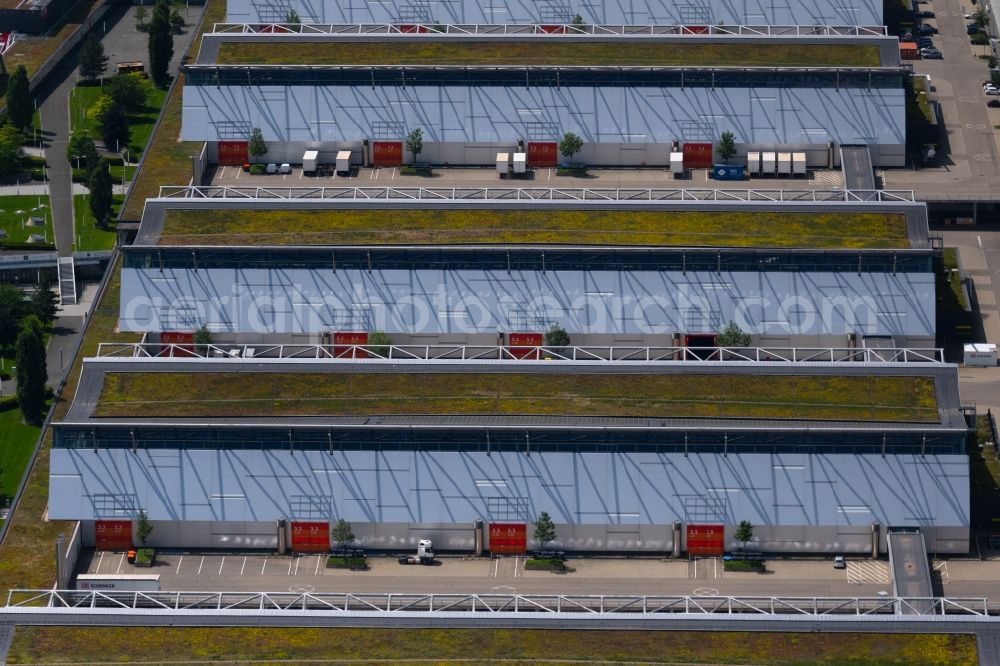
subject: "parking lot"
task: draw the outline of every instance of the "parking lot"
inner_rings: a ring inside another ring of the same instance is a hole
[[[805,178],[757,178],[738,181],[722,181],[710,179],[708,169],[691,170],[686,178],[675,178],[671,172],[663,168],[625,169],[591,169],[585,177],[557,176],[555,168],[540,168],[529,172],[526,177],[507,177],[500,179],[493,168],[458,167],[435,168],[431,176],[401,175],[398,168],[373,168],[353,167],[350,175],[334,174],[326,176],[305,175],[299,165],[293,165],[291,174],[252,175],[238,167],[219,167],[210,174],[210,185],[307,187],[312,186],[339,187],[497,187],[638,188],[660,188],[687,187],[733,189],[757,188],[762,189],[830,189],[842,187],[843,181],[840,170],[810,170]]]
[[[137,569],[128,563],[123,552],[86,552],[81,555],[79,572],[108,574],[123,573],[159,573],[162,590],[378,592],[418,592],[483,593],[503,591],[543,594],[668,594],[814,596],[875,596],[892,593],[886,562],[849,558],[846,570],[834,570],[831,560],[768,560],[766,574],[725,572],[720,558],[692,559],[571,558],[567,573],[524,570],[524,557],[482,558],[455,556],[441,557],[436,566],[400,565],[394,557],[371,556],[367,572],[325,568],[325,555],[311,554],[296,555],[201,553],[158,553],[154,567]],[[981,582],[1000,579],[1000,562],[951,561],[934,563],[946,596],[978,596],[995,593],[1000,598],[1000,585]]]

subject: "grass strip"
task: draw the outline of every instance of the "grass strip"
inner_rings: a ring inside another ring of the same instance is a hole
[[[51,212],[48,195],[7,195],[0,197],[0,230],[7,232],[0,235],[0,247],[9,244],[21,244],[26,243],[31,235],[44,236],[47,245],[54,243],[54,235]],[[27,223],[30,217],[39,217],[44,219],[43,226],[29,226]]]
[[[504,210],[500,209],[434,210],[236,210],[228,209],[168,210],[160,241],[164,245],[417,244],[500,243],[554,243],[628,245],[843,248],[908,248],[906,215],[878,213],[730,212],[699,211],[653,212],[602,210]]]
[[[13,397],[0,400],[0,495],[12,498],[16,492],[32,453],[40,431],[39,427],[26,425]]]
[[[89,207],[88,195],[76,193],[73,197],[74,218],[75,228],[74,247],[76,251],[97,251],[113,249],[117,235],[115,218],[110,222],[105,229],[99,229]],[[123,195],[113,195],[112,209],[116,215],[123,199]]]
[[[569,663],[592,662],[680,664],[685,663],[738,664],[887,666],[891,664],[934,664],[938,666],[974,666],[978,662],[974,635],[845,633],[788,633],[742,632],[490,629],[235,628],[58,627],[21,625],[16,628],[7,662],[14,664],[54,662],[144,663],[189,661],[224,663],[259,661],[354,660],[360,663],[379,661],[400,664],[432,661],[436,664],[493,663]]]
[[[654,43],[586,42],[563,40],[546,42],[541,40],[521,41],[406,41],[396,40],[365,42],[328,41],[301,43],[276,43],[272,38],[264,42],[226,42],[220,45],[217,62],[223,64],[375,65],[413,65],[606,66],[665,66],[802,67],[806,66],[875,67],[880,65],[878,46],[823,44],[743,44],[658,42]]]
[[[105,417],[154,417],[433,414],[537,414],[541,415],[786,418],[937,422],[933,379],[923,377],[679,375],[478,373],[112,373],[107,373],[94,415]]]
[[[148,140],[167,95],[167,91],[153,87],[149,94],[145,107],[139,113],[128,114],[128,124],[131,132],[129,150],[131,160],[135,161],[141,154]],[[71,131],[86,129],[93,140],[98,140],[101,135],[100,128],[87,117],[87,112],[97,101],[103,93],[103,87],[99,85],[87,85],[81,84],[70,90],[70,115]]]

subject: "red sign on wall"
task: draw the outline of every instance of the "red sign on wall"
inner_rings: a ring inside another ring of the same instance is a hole
[[[513,358],[520,359],[528,359],[539,360],[540,354],[537,348],[543,345],[544,337],[542,333],[508,333],[508,351]]]
[[[325,522],[304,522],[292,521],[291,526],[291,550],[298,552],[327,552],[329,548],[329,524]]]
[[[373,165],[376,167],[392,167],[401,165],[403,161],[403,144],[399,141],[374,141],[372,144],[372,153]]]
[[[567,30],[566,25],[538,25],[539,29],[541,33],[548,34],[566,34]]]
[[[527,538],[527,529],[524,523],[490,523],[489,530],[489,551],[494,554],[522,554],[526,552]]]
[[[681,26],[681,34],[708,34],[710,31],[709,26],[701,25],[691,25],[689,26]]]
[[[335,332],[333,337],[335,358],[367,358],[368,354],[366,350],[355,347],[357,345],[366,345],[368,341],[368,332]]]
[[[95,520],[95,546],[97,550],[106,550],[110,551],[125,550],[132,548],[132,520]]]
[[[248,141],[218,141],[218,162],[220,166],[241,166],[248,161]]]
[[[194,336],[192,332],[168,332],[160,332],[160,343],[164,345],[183,345],[170,348],[169,352],[169,356],[178,357],[187,357],[194,356],[193,346]]]
[[[700,525],[688,524],[687,529],[687,552],[691,555],[720,556],[724,554],[724,525]]]
[[[427,26],[414,24],[402,24],[398,26],[399,32],[403,34],[423,34],[428,32]]]
[[[682,148],[683,156],[683,165],[685,169],[692,168],[710,168],[713,164],[713,143],[684,143]]]
[[[558,160],[558,146],[556,142],[528,142],[527,147],[527,165],[530,167],[552,167],[557,166]]]

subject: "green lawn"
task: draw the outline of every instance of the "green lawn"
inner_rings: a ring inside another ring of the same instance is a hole
[[[717,417],[833,419],[938,422],[933,379],[922,377],[799,376],[586,374],[474,373],[405,373],[383,373],[107,373],[94,415],[105,417],[191,417],[315,415],[468,414],[665,417]]]
[[[15,494],[29,462],[40,431],[39,427],[30,426],[23,423],[20,410],[15,408],[3,410],[3,403],[0,402],[0,450],[0,494],[11,497]],[[5,386],[4,394],[8,392]]]
[[[131,130],[130,157],[131,161],[137,161],[141,155],[151,133],[166,97],[166,91],[154,87],[147,102],[147,106],[141,113],[130,115],[128,119]],[[86,128],[96,141],[100,136],[99,128],[86,119],[86,112],[97,100],[101,94],[101,86],[92,85],[79,85],[71,90],[70,97],[70,114],[71,130]]]
[[[0,197],[0,230],[6,231],[7,237],[0,239],[0,246],[6,244],[27,243],[30,234],[42,234],[49,246],[55,242],[48,195],[9,195]],[[27,225],[27,221],[30,216],[42,217],[45,221],[44,226],[35,227]],[[24,214],[18,214],[17,210],[23,210]],[[44,242],[38,247],[46,247]]]
[[[638,631],[531,629],[257,628],[63,627],[18,625],[8,657],[10,664],[55,662],[68,663],[301,663],[343,660],[348,663],[436,664],[440,665],[467,664],[471,654],[482,662],[512,664],[531,663],[560,664],[587,663],[732,664],[887,666],[901,664],[922,664],[940,666],[974,666],[978,663],[975,636],[968,634],[787,633],[700,631]]]
[[[523,210],[501,209],[438,210],[240,210],[228,209],[168,210],[160,242],[165,245],[365,244],[554,243],[620,245],[843,248],[909,248],[906,220],[904,214],[704,211],[652,212],[608,210]]]
[[[220,46],[217,62],[223,64],[386,65],[414,64],[487,65],[632,66],[739,66],[798,67],[813,66],[867,67],[880,65],[878,47],[859,45],[756,44],[744,43],[736,47],[730,44],[661,42],[647,43],[543,41],[496,42],[446,40],[405,42],[399,40],[362,42],[334,41],[274,44],[272,39],[265,42],[227,42]]]
[[[88,195],[76,194],[73,198],[75,232],[74,249],[78,251],[111,250],[114,246],[116,241],[116,226],[113,220],[105,230],[98,229],[95,224],[93,216],[89,208]],[[122,195],[113,195],[113,209],[116,216],[123,199]]]

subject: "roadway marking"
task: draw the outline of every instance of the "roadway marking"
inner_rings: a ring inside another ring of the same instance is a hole
[[[267,556],[265,556],[262,567],[261,574],[263,576],[265,572],[267,561]]]
[[[888,565],[882,562],[862,560],[847,560],[846,576],[849,583],[865,584],[865,583],[888,584],[891,582]]]
[[[97,567],[94,574],[99,573],[100,573],[101,565],[102,565],[105,553],[102,551],[100,554],[100,556]]]
[[[972,123],[968,123],[964,126],[968,129],[978,130],[982,130],[986,129],[986,125],[982,123],[976,124]]]
[[[715,588],[707,587],[702,588],[697,588],[693,590],[693,596],[710,597],[719,596],[719,590]]]
[[[315,567],[314,575],[319,575],[319,568],[321,563],[322,557],[323,556],[318,555],[317,558],[316,569]]]
[[[116,572],[117,573],[121,573],[121,567],[125,560],[125,553],[122,553],[119,562]]]
[[[293,575],[297,575],[299,566],[299,561],[300,563],[301,557],[296,555],[295,560],[295,570]]]
[[[933,569],[939,573],[941,584],[948,584],[950,581],[950,575],[948,571],[947,562],[945,561],[939,561],[933,564]]]
[[[202,556],[201,559],[198,570],[197,575],[201,575],[203,564],[204,564],[205,556]]]
[[[225,560],[225,556],[223,556],[221,561],[220,564],[218,575],[222,575],[223,568]]]
[[[981,237],[980,235],[977,235],[977,241],[980,248],[981,250],[983,248]]]
[[[984,162],[989,162],[993,161],[992,155],[982,153],[978,153],[973,156],[973,160]]]
[[[395,180],[397,176],[397,167],[393,167],[392,172],[391,180]]]
[[[240,575],[242,576],[244,573],[245,568],[247,560],[247,559],[246,555],[243,559],[243,563],[242,563]]]
[[[961,96],[957,99],[962,102],[966,102],[970,103],[979,101],[979,97],[973,96]]]
[[[183,561],[183,555],[179,558],[177,567],[175,571],[175,575],[178,575]]]
[[[292,575],[292,561],[293,560],[289,559],[288,570],[286,575]]]

